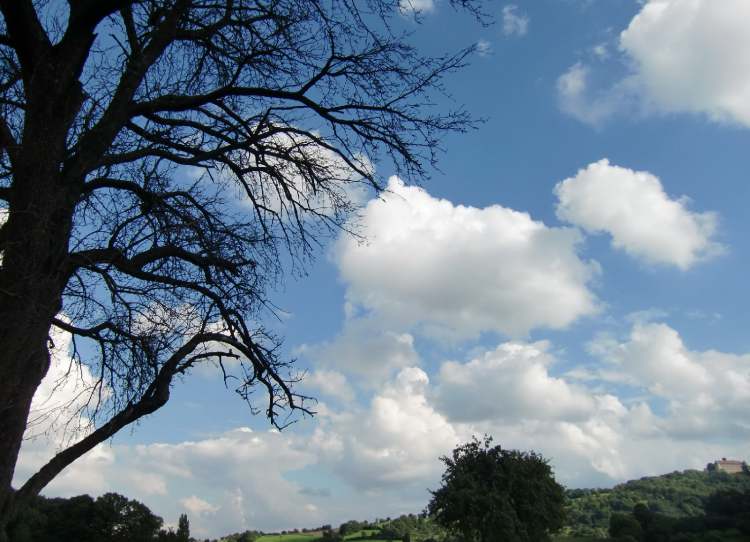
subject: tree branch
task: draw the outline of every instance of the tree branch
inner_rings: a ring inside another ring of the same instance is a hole
[[[31,0],[0,0],[0,11],[4,17],[10,41],[20,61],[25,81],[29,81],[35,66],[40,57],[48,53],[51,48],[51,43],[38,17],[33,4]]]
[[[24,506],[67,466],[99,444],[110,438],[122,428],[147,415],[157,410],[168,401],[170,393],[170,386],[175,373],[175,369],[183,358],[189,355],[207,339],[202,335],[196,335],[181,348],[174,353],[160,371],[141,399],[127,406],[115,415],[106,423],[86,437],[57,454],[37,472],[29,478],[15,494],[16,505]]]
[[[124,427],[161,408],[169,400],[171,383],[175,375],[186,370],[190,363],[206,358],[205,353],[200,353],[193,357],[186,366],[184,360],[193,354],[195,350],[206,343],[215,342],[234,348],[249,360],[255,369],[252,378],[257,379],[268,388],[271,399],[268,414],[273,424],[275,413],[273,406],[278,398],[273,386],[278,385],[290,408],[301,410],[309,415],[313,412],[295,402],[295,395],[264,358],[258,347],[251,342],[246,344],[224,334],[203,332],[195,335],[166,361],[149,387],[139,400],[129,403],[108,421],[83,439],[57,454],[25,482],[15,493],[15,505],[24,506],[65,468],[97,445],[109,439]],[[227,354],[217,352],[216,356]]]

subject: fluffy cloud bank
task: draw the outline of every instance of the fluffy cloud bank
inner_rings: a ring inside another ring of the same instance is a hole
[[[613,369],[614,373],[602,376],[605,380],[613,378],[625,381],[667,402],[667,411],[663,417],[655,417],[646,405],[641,406],[641,419],[650,421],[649,426],[651,431],[662,433],[672,438],[690,439],[707,437],[746,440],[750,438],[750,429],[745,422],[745,414],[750,408],[750,355],[729,354],[712,350],[700,352],[688,349],[677,331],[662,323],[635,324],[627,341],[618,341],[603,336],[591,344],[592,351]]]
[[[554,371],[558,366],[550,343],[511,341],[459,361],[445,361],[432,379],[419,367],[405,367],[378,387],[365,405],[345,404],[340,411],[322,409],[316,427],[300,426],[301,432],[257,432],[242,428],[182,442],[97,447],[50,486],[51,495],[116,491],[141,500],[171,523],[187,510],[195,536],[213,536],[250,528],[275,529],[309,526],[359,517],[419,510],[429,498],[425,488],[436,488],[443,466],[437,458],[474,434],[490,433],[504,447],[538,451],[550,459],[560,481],[573,486],[604,485],[629,478],[690,467],[700,468],[715,457],[741,455],[750,441],[750,432],[743,422],[750,407],[750,356],[688,349],[677,331],[662,323],[636,323],[626,338],[600,336],[589,347],[599,364],[587,371]],[[42,454],[40,439],[21,456],[22,470]]]
[[[323,462],[334,472],[360,490],[402,486],[437,479],[441,470],[440,455],[449,452],[461,439],[456,428],[430,404],[428,397],[429,379],[426,373],[417,367],[409,367],[401,370],[395,378],[374,395],[367,409],[333,415],[328,422],[316,432],[313,445],[318,451]]]
[[[367,243],[363,245],[347,235],[339,240],[334,257],[347,287],[347,301],[385,319],[394,325],[413,326],[450,338],[475,336],[483,331],[497,331],[513,336],[523,335],[533,328],[564,328],[578,318],[597,312],[597,300],[588,287],[598,271],[596,263],[582,260],[577,253],[581,236],[574,229],[549,227],[526,214],[497,205],[481,208],[462,206],[432,196],[421,188],[405,185],[394,176],[382,198],[370,201],[363,213],[361,224]]]
[[[143,502],[168,523],[175,524],[180,513],[188,512],[192,533],[196,536],[218,536],[226,533],[258,528],[271,530],[320,524],[325,519],[316,503],[321,497],[305,495],[302,486],[287,479],[287,473],[304,467],[315,461],[314,456],[306,450],[298,437],[271,432],[254,432],[246,427],[198,440],[173,443],[154,443],[134,446],[110,445],[98,447],[71,466],[44,491],[51,495],[71,496],[86,492],[96,496],[112,490]],[[50,445],[44,451],[39,440],[34,448],[23,449],[21,471],[42,451],[51,452]]]
[[[442,466],[435,459],[474,434],[490,433],[503,447],[536,450],[551,459],[557,476],[565,483],[575,486],[606,485],[629,478],[687,468],[700,468],[717,456],[742,455],[750,436],[742,421],[750,405],[750,357],[716,352],[694,352],[686,348],[678,333],[664,324],[635,324],[627,339],[599,338],[590,347],[599,360],[596,371],[552,372],[557,363],[548,343],[507,342],[464,361],[445,361],[432,379],[419,368],[406,368],[374,395],[367,409],[332,413],[316,433],[316,453],[328,469],[362,491],[395,491],[414,486],[435,487]]]
[[[609,160],[603,159],[579,171],[574,177],[566,179],[555,186],[555,193],[558,198],[557,215],[561,219],[577,225],[591,233],[607,232],[612,235],[612,245],[648,262],[673,265],[686,270],[697,262],[721,251],[722,247],[713,240],[717,225],[717,216],[712,212],[699,213],[688,211],[686,198],[672,199],[665,192],[659,178],[646,171],[637,171],[609,164]]]
[[[465,422],[527,420],[525,419],[573,420],[582,419],[592,412],[596,401],[586,392],[568,384],[564,379],[552,377],[547,368],[554,360],[547,352],[548,345],[544,343],[505,343],[466,363],[446,362],[441,365],[438,377],[439,385],[436,390],[436,403],[452,420]]]
[[[635,106],[642,111],[681,112],[705,114],[713,120],[750,126],[750,4],[744,0],[648,0],[619,37],[619,48],[632,72],[608,88],[597,92],[591,90],[588,79],[590,68],[578,62],[558,79],[558,93],[563,111],[584,122],[596,125],[620,111]]]

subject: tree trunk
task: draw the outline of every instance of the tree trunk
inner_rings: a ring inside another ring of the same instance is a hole
[[[62,309],[62,292],[66,282],[65,268],[74,206],[66,190],[62,187],[57,173],[49,170],[58,168],[57,164],[45,164],[36,153],[37,161],[25,169],[32,176],[14,175],[14,196],[10,203],[0,270],[0,527],[6,526],[15,514],[12,482],[33,396],[48,370],[50,361],[48,347],[49,334],[52,318]]]
[[[0,324],[4,328],[0,332],[0,398],[0,483],[0,525],[3,519],[9,519],[12,515],[13,504],[12,499],[13,491],[11,485],[29,413],[32,397],[49,367],[49,356],[46,345],[49,328],[37,322],[29,322],[28,317],[17,320],[10,325]],[[4,310],[1,317],[4,321],[7,314]]]
[[[68,154],[66,144],[69,131],[82,103],[83,95],[77,75],[94,36],[82,35],[84,48],[73,49],[73,58],[61,58],[45,40],[37,40],[23,67],[26,104],[22,131],[12,159],[12,181],[9,191],[7,221],[3,228],[0,270],[0,542],[7,541],[6,529],[18,510],[12,482],[33,396],[47,372],[50,362],[48,343],[52,319],[62,310],[62,296],[67,280],[67,260],[74,213],[83,179],[72,178],[64,172],[63,164]]]

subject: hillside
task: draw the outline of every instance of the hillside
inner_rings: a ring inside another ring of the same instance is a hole
[[[566,533],[582,536],[606,536],[611,513],[616,512],[630,513],[637,503],[645,503],[652,511],[674,518],[702,515],[704,500],[711,494],[721,490],[750,490],[750,476],[746,474],[737,474],[731,475],[725,473],[688,470],[663,475],[632,480],[608,489],[580,489],[568,490],[567,521]]]

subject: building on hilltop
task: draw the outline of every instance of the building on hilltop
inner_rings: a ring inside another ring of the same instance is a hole
[[[707,464],[706,470],[710,472],[725,472],[730,474],[734,474],[748,472],[748,466],[745,461],[735,460],[728,460],[725,458]]]

